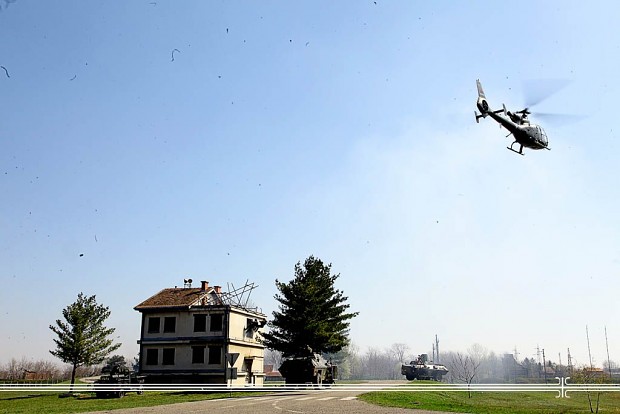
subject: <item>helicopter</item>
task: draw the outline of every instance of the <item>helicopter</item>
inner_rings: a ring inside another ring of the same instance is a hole
[[[479,123],[480,118],[485,118],[489,116],[510,132],[507,136],[508,138],[511,134],[515,140],[507,149],[523,156],[523,147],[535,150],[545,149],[550,150],[546,133],[539,125],[531,124],[528,117],[531,113],[527,107],[522,110],[514,112],[507,111],[504,104],[503,109],[495,110],[491,110],[487,101],[479,79],[476,79],[478,92],[477,107],[481,113],[480,115],[474,110],[476,122]],[[512,147],[516,144],[520,145],[518,151]]]

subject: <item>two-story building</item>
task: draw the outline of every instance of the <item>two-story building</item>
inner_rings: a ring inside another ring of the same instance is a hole
[[[208,383],[242,385],[244,384],[263,385],[265,375],[263,370],[264,346],[258,341],[258,330],[266,324],[266,316],[256,310],[231,303],[222,292],[220,286],[210,287],[207,281],[201,281],[201,287],[165,288],[133,308],[142,314],[139,357],[139,371],[146,376],[146,381],[150,383]],[[232,369],[228,363],[238,353]]]

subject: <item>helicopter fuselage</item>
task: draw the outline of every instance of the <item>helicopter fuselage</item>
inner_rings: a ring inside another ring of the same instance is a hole
[[[516,142],[525,147],[535,150],[546,149],[548,144],[546,133],[539,125],[531,124],[527,122],[520,124],[514,122],[510,119],[500,113],[496,113],[492,111],[488,111],[487,114],[510,132],[513,136]]]
[[[527,109],[514,113],[508,112],[505,107],[499,110],[492,110],[489,105],[479,80],[477,80],[478,95],[478,99],[476,104],[481,113],[480,115],[475,113],[477,123],[480,118],[486,118],[488,115],[511,133],[507,136],[513,135],[515,141],[507,148],[522,155],[523,146],[535,150],[548,149],[548,141],[546,133],[540,126],[530,123],[527,117],[528,112]],[[517,142],[520,146],[519,151],[514,150],[512,147]]]

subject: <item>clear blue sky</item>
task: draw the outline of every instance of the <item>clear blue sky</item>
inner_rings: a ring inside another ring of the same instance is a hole
[[[128,358],[137,352],[140,316],[132,307],[163,288],[181,285],[183,278],[240,285],[247,279],[259,285],[252,298],[269,316],[276,307],[274,279],[290,280],[295,263],[312,254],[332,264],[353,311],[361,312],[351,326],[351,338],[362,350],[404,341],[417,353],[429,351],[436,333],[442,350],[465,350],[476,341],[497,353],[519,351],[521,357],[532,356],[538,344],[554,362],[570,348],[578,363],[587,363],[586,323],[589,327],[594,361],[600,365],[606,358],[603,328],[607,325],[611,359],[620,360],[619,294],[620,246],[617,119],[620,36],[618,2],[551,1],[518,3],[395,1],[127,1],[0,1],[0,63],[8,72],[0,69],[0,316],[2,357],[53,358],[51,325],[78,293],[93,294],[113,311],[110,320]],[[523,82],[532,79],[568,79],[570,84],[535,109],[584,115],[580,122],[554,124],[543,122],[553,151],[527,151],[525,158],[505,150],[510,141],[492,120],[474,121],[477,77],[481,79],[491,106],[523,109]]]

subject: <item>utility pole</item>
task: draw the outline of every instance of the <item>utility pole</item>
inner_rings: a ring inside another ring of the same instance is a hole
[[[608,363],[608,368],[610,376],[610,380],[612,377],[612,373],[611,369],[609,353],[608,340],[606,326],[605,327],[605,334],[606,344]]]
[[[569,375],[570,374],[572,374],[572,358],[570,352],[570,348],[567,348],[568,368]]]
[[[543,365],[543,371],[545,384],[547,383],[546,368],[545,354],[545,350],[543,349],[542,348]]]
[[[435,337],[435,341],[436,357],[437,358],[436,362],[439,363],[440,363],[439,348],[439,341],[436,333]]]
[[[514,352],[514,363],[513,365],[514,371],[515,385],[517,382],[517,374],[518,356],[519,354],[516,346],[515,345]]]
[[[593,366],[591,354],[590,342],[589,337],[588,327],[586,324],[586,332],[588,349],[590,366],[591,370],[593,367]]]
[[[536,348],[537,352],[537,363],[539,368],[538,371],[538,378],[542,377],[541,376],[540,369],[541,363],[541,359],[540,348],[538,344]]]

